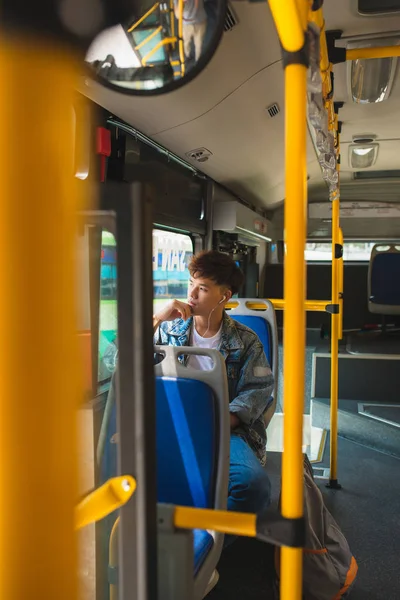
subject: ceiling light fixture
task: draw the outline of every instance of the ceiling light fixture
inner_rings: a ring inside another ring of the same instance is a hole
[[[379,143],[373,143],[371,144],[359,145],[351,144],[349,147],[349,158],[350,166],[354,169],[362,169],[371,167],[376,161],[378,153],[379,147]]]

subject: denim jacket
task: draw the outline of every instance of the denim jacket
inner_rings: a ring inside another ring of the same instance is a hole
[[[273,376],[261,343],[257,335],[249,328],[231,319],[228,315],[224,313],[220,344],[218,349],[224,358],[226,364],[229,392],[230,412],[236,414],[241,422],[240,426],[234,431],[245,439],[263,466],[266,461],[266,434],[263,414],[270,403],[274,385]],[[191,330],[193,325],[193,317],[185,321],[179,319],[161,324],[154,336],[154,345],[189,346]],[[189,357],[179,357],[180,361],[185,365]]]

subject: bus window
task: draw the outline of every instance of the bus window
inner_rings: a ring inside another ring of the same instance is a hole
[[[99,357],[98,380],[100,384],[109,381],[114,370],[117,350],[116,344],[117,332],[117,279],[116,248],[116,241],[112,233],[103,230],[102,235],[101,258],[100,289],[99,337]]]
[[[160,309],[165,303],[174,298],[186,300],[187,296],[189,275],[188,264],[193,253],[193,243],[189,235],[163,230],[153,229],[153,282],[154,312]],[[113,234],[103,230],[102,236],[101,259],[100,294],[99,358],[98,383],[104,383],[109,381],[114,370],[117,352],[117,264],[116,241]]]
[[[344,242],[343,249],[343,260],[346,262],[369,262],[371,254],[371,251],[376,242],[355,241],[353,242]],[[305,256],[306,262],[331,262],[332,256],[332,246],[330,242],[311,242],[306,244]]]
[[[193,243],[189,235],[181,234],[163,230],[153,229],[153,309],[155,313],[158,310],[171,299],[187,300],[189,274],[188,264],[193,253]]]

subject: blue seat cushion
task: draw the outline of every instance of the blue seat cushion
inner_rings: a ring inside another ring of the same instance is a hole
[[[196,575],[202,565],[213,545],[214,541],[213,537],[206,531],[202,530],[195,529],[193,530],[194,540],[194,574]]]
[[[272,362],[273,357],[272,354],[272,346],[271,331],[270,326],[267,320],[261,317],[250,315],[238,315],[232,314],[231,317],[238,322],[246,326],[251,329],[256,333],[260,340],[264,348],[264,351],[268,361],[271,368],[273,367]]]
[[[392,306],[400,306],[400,253],[384,253],[377,254],[373,260],[371,275],[371,296],[370,301],[376,304],[384,304]]]

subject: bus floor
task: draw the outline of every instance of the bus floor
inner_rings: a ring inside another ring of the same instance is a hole
[[[323,480],[316,480],[323,494],[326,504],[345,534],[359,567],[358,576],[350,596],[350,600],[398,600],[400,596],[400,494],[399,459],[339,437],[338,453],[339,481],[344,488],[339,491],[327,489]],[[249,600],[274,599],[273,588],[274,568],[273,563],[274,547],[251,539],[241,538],[224,551],[218,566],[220,579],[216,587],[208,596],[207,600]],[[273,502],[277,504],[280,488],[281,454],[270,453],[266,468],[270,476],[273,490]],[[328,451],[323,463],[317,466],[329,467]]]

